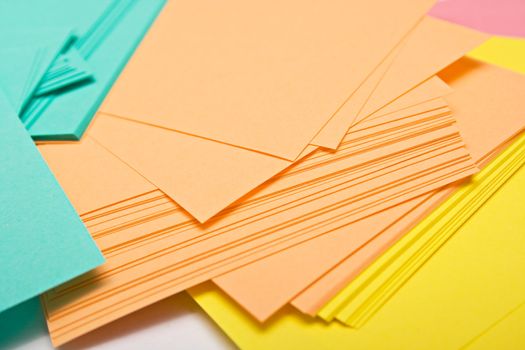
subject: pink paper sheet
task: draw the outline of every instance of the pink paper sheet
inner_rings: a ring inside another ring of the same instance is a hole
[[[525,37],[525,0],[441,0],[432,8],[429,14],[435,17],[467,26],[496,35]]]

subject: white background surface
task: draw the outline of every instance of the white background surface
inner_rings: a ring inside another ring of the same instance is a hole
[[[95,349],[106,350],[124,350],[146,349],[150,350],[165,349],[219,350],[236,348],[186,293],[181,293],[107,325],[59,348],[65,350]],[[0,349],[53,349],[48,336],[46,325],[37,300],[33,299],[2,314],[0,321]],[[16,318],[17,314],[32,315],[22,319],[22,323]],[[18,322],[12,330],[7,326],[7,322]]]

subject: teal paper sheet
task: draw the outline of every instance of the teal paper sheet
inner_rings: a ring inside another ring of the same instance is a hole
[[[71,45],[85,61],[92,74],[92,79],[89,84],[82,84],[72,89],[61,89],[55,92],[44,89],[45,95],[32,98],[20,116],[24,124],[35,140],[79,140],[110,88],[150,26],[164,5],[165,0],[71,0],[67,1],[59,0],[2,0],[0,4],[0,31],[19,28],[36,31],[43,27],[56,26],[72,28],[79,38]]]
[[[69,201],[47,166],[4,94],[0,94],[0,312],[38,295],[96,267],[104,262],[103,257]]]
[[[38,298],[32,298],[0,314],[0,349],[30,349],[35,346],[31,343],[37,338],[43,334],[47,334],[47,327],[40,303]]]

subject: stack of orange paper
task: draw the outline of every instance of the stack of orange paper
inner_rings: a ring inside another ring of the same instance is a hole
[[[288,302],[312,314],[362,269],[451,193],[458,182],[474,174],[524,126],[515,111],[523,106],[523,77],[490,65],[461,57],[488,38],[485,34],[425,16],[433,1],[423,0],[332,1],[326,4],[291,0],[256,4],[235,0],[221,2],[184,0],[168,3],[109,94],[82,141],[75,143],[42,143],[38,147],[107,260],[102,266],[44,294],[42,300],[53,344],[60,345],[152,303],[211,279],[258,320],[265,320]],[[507,106],[494,118],[494,111]]]
[[[346,227],[343,233],[327,236],[324,241],[311,242],[268,259],[263,260],[214,279],[219,286],[248,310],[258,319],[265,319],[287,303],[290,302],[305,313],[314,314],[341,288],[426,214],[452,192],[454,186],[450,186],[404,203],[404,208],[400,205]],[[440,74],[455,89],[455,93],[448,97],[452,108],[456,111],[456,117],[472,154],[481,166],[494,156],[493,150],[497,150],[523,128],[524,124],[520,111],[524,108],[523,93],[519,88],[525,81],[522,76],[491,66],[466,59],[462,59]],[[479,122],[489,127],[484,130],[475,127]],[[505,83],[510,89],[499,89]],[[498,118],[493,117],[495,111],[498,111]]]

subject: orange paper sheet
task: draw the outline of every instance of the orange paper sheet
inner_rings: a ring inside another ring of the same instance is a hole
[[[85,137],[81,141],[64,143],[39,143],[38,148],[59,182],[66,191],[69,198],[77,212],[81,215],[104,207],[134,196],[139,193],[145,193],[156,189],[156,187],[143,177],[128,166],[119,160],[90,137]]]
[[[394,3],[388,0],[358,1],[333,1],[322,6],[315,2],[292,0],[255,3],[238,0],[229,0],[220,2],[183,0],[167,4],[118,80],[101,108],[103,112],[137,120],[190,134],[291,160],[296,159],[324,125],[373,70],[417,23],[432,5],[433,0],[402,0]]]

